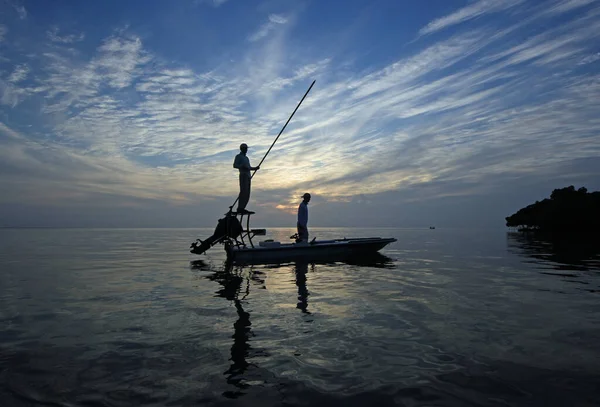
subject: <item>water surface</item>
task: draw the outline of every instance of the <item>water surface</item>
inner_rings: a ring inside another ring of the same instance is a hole
[[[600,397],[600,258],[597,241],[546,241],[506,231],[389,229],[310,229],[317,238],[385,236],[399,239],[368,262],[316,264],[298,263],[245,267],[228,266],[221,246],[214,247],[205,257],[188,254],[189,243],[197,237],[208,237],[211,229],[0,229],[0,405],[113,406],[341,405],[456,406],[597,406]],[[272,229],[265,238],[286,239],[294,232],[290,229]]]

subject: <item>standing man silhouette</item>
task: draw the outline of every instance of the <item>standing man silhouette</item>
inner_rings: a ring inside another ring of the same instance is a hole
[[[312,196],[308,193],[303,194],[303,200],[300,204],[298,208],[297,228],[298,234],[298,240],[301,242],[308,242],[308,238],[309,236],[307,227],[308,219],[308,204]]]
[[[260,166],[254,167],[251,166],[248,158],[246,155],[248,148],[247,144],[243,143],[240,146],[240,153],[235,156],[233,167],[239,170],[239,182],[240,190],[238,198],[238,205],[237,212],[241,214],[248,213],[249,212],[245,209],[250,197],[251,185],[251,176],[250,171],[260,170]]]

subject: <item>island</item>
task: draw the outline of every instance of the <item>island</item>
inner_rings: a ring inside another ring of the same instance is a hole
[[[576,190],[573,185],[560,189],[555,189],[549,198],[538,201],[519,210],[515,213],[505,218],[507,227],[516,228],[520,231],[557,233],[574,232],[598,232],[600,228],[600,192],[588,192],[584,186]]]

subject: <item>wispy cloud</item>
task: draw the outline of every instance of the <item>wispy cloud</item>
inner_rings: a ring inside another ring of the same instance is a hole
[[[272,208],[294,209],[299,195],[307,190],[329,202],[352,202],[354,196],[389,202],[482,193],[511,179],[543,177],[572,162],[598,156],[600,76],[595,68],[600,21],[595,8],[574,8],[574,2],[551,16],[539,9],[528,21],[504,25],[500,31],[486,26],[461,26],[451,36],[429,41],[411,53],[399,54],[390,63],[366,63],[359,69],[340,57],[335,58],[300,47],[290,47],[286,34],[291,18],[272,14],[235,58],[201,68],[164,57],[131,29],[116,31],[83,52],[84,44],[50,29],[43,51],[13,58],[0,77],[1,117],[17,118],[0,125],[2,152],[0,186],[16,191],[10,199],[47,199],[53,202],[129,202],[138,199],[178,203],[204,199],[236,198],[238,184],[231,163],[241,141],[251,145],[251,163],[257,163],[313,78],[318,82],[253,182],[253,202]],[[432,33],[487,13],[505,10],[520,2],[480,1],[428,25],[423,33]],[[552,23],[530,31],[535,18],[549,18]],[[277,35],[270,35],[277,28],[286,28]]]
[[[129,86],[136,73],[137,68],[151,60],[143,52],[141,39],[137,37],[117,37],[113,36],[105,41],[98,49],[99,53],[98,58],[92,61],[91,68],[103,77],[108,82],[109,86],[116,88],[121,88]]]
[[[205,4],[209,4],[215,7],[218,7],[227,2],[229,0],[194,0],[193,3],[194,5]]]
[[[600,52],[598,52],[598,53],[586,56],[579,62],[579,65],[583,65],[592,63],[597,61],[600,60]]]
[[[17,14],[19,18],[19,19],[23,20],[27,18],[28,13],[26,9],[21,3],[20,1],[16,0],[2,0],[11,7]]]
[[[0,122],[0,132],[4,135],[13,139],[19,140],[26,141],[26,139],[10,128],[4,124],[5,123]]]
[[[12,83],[17,83],[25,79],[30,71],[29,67],[24,64],[22,64],[17,66],[16,65],[15,69],[8,78],[8,81]]]
[[[187,200],[186,194],[180,192],[185,188],[183,179],[176,172],[166,171],[152,171],[136,165],[122,157],[96,157],[82,154],[70,147],[30,140],[4,124],[0,122],[0,136],[10,137],[3,140],[3,148],[0,153],[2,173],[0,183],[10,184],[11,188],[18,188],[22,195],[5,195],[1,201],[5,202],[26,200],[35,201],[41,199],[48,203],[64,204],[89,203],[106,196],[126,198],[133,197],[140,199],[168,201]]]
[[[16,8],[15,8],[18,14],[20,19],[24,19],[27,18],[27,11],[24,6],[16,6]]]
[[[559,14],[571,11],[597,2],[597,0],[556,0],[554,4],[545,11],[545,14]]]
[[[515,6],[523,2],[525,0],[478,0],[478,1],[453,13],[435,20],[431,22],[419,31],[420,36],[433,33],[484,15],[506,10]]]
[[[85,37],[84,33],[64,35],[59,35],[59,27],[54,27],[46,32],[47,36],[49,40],[53,42],[60,43],[69,44],[77,42],[82,41]]]
[[[251,34],[248,38],[249,41],[254,42],[262,39],[266,37],[271,31],[275,30],[278,25],[282,25],[287,23],[288,19],[281,15],[276,14],[272,14],[268,16],[268,21],[261,25],[259,29],[255,33]]]
[[[0,24],[0,42],[2,42],[4,40],[5,36],[8,31],[8,28],[4,25]]]
[[[28,97],[42,90],[35,86],[22,86],[20,82],[24,81],[27,77],[30,71],[29,67],[26,63],[22,63],[15,66],[10,74],[4,78],[0,75],[0,105],[5,105],[13,107],[17,106],[22,101]]]

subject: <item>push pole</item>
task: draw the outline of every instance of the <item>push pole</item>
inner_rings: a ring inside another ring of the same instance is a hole
[[[281,135],[292,118],[306,97],[312,88],[316,81],[317,80],[313,80],[313,81],[308,89],[294,110],[277,136],[268,150],[265,154],[262,159],[258,165],[258,168],[262,164],[273,147]],[[230,208],[230,213],[233,207],[237,203],[239,199],[239,194],[238,196]],[[257,170],[254,170],[251,176],[251,180],[255,174]]]

